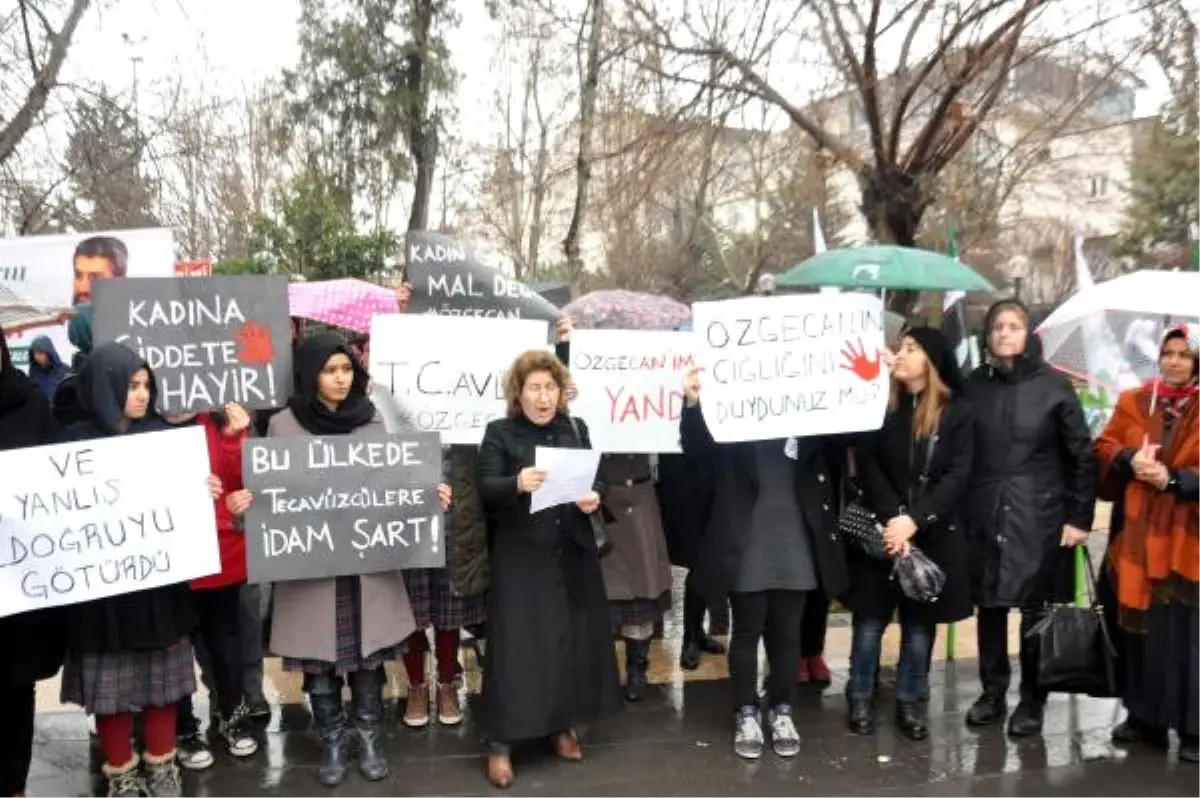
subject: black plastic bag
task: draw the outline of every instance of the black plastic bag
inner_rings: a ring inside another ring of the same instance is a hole
[[[1081,694],[1103,698],[1116,696],[1116,652],[1105,618],[1103,605],[1096,601],[1094,568],[1089,557],[1085,557],[1088,575],[1088,591],[1091,607],[1058,605],[1048,608],[1046,616],[1025,633],[1038,641],[1038,686],[1050,692]]]

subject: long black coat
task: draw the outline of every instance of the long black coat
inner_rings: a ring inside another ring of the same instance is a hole
[[[952,400],[943,410],[930,457],[928,439],[912,440],[913,401],[907,396],[886,417],[880,430],[860,438],[856,451],[864,504],[884,522],[906,513],[916,522],[918,530],[911,542],[941,568],[947,579],[937,602],[916,602],[904,597],[891,575],[892,565],[848,548],[847,556],[851,585],[842,600],[855,614],[889,621],[900,602],[920,620],[927,623],[950,623],[969,617],[972,613],[966,530],[962,520],[962,502],[970,483],[973,460],[972,412],[964,400]],[[927,481],[920,482],[928,461]]]
[[[705,458],[711,464],[713,490],[709,518],[694,571],[699,589],[712,602],[726,594],[736,578],[748,538],[745,533],[760,489],[752,443],[717,444],[712,438],[698,406],[683,409],[680,426],[682,447],[686,458]],[[836,526],[845,449],[844,440],[836,437],[802,439],[799,459],[792,461],[796,496],[815,555],[820,590],[830,597],[840,596],[847,587],[847,570],[844,551]]]
[[[593,533],[586,516],[572,505],[560,505],[531,515],[529,495],[517,493],[517,473],[535,464],[535,447],[590,448],[585,424],[578,420],[582,442],[576,439],[567,417],[561,414],[549,425],[541,428],[524,418],[495,420],[488,425],[480,447],[476,481],[493,536],[490,547],[491,586],[489,594],[488,639],[481,698],[481,723],[488,740],[510,742],[541,737],[594,721],[621,705],[615,655],[611,640],[608,603]]]
[[[980,366],[969,376],[967,390],[975,421],[974,470],[968,501],[968,523],[972,579],[976,603],[985,607],[1023,607],[1071,600],[1073,594],[1074,552],[1060,546],[1063,525],[1070,524],[1086,531],[1092,528],[1096,485],[1095,463],[1089,430],[1078,398],[1068,379],[1042,362],[1037,338],[1030,334],[1030,350],[1008,369],[990,365]]]
[[[665,454],[659,456],[656,487],[664,532],[671,564],[691,569],[699,560],[712,503],[712,482],[711,461],[702,457],[688,457],[682,454]]]

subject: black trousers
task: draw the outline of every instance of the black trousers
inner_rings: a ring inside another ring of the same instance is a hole
[[[830,603],[828,598],[822,590],[816,590],[808,593],[806,598],[800,626],[800,657],[805,658],[821,657],[824,652]]]
[[[1008,646],[1008,628],[1009,608],[990,608],[980,607],[977,614],[977,631],[980,680],[985,694],[996,696],[1005,696],[1011,682],[1011,669]],[[1027,638],[1025,633],[1044,616],[1045,610],[1041,607],[1021,608],[1019,660],[1021,668],[1020,697],[1022,701],[1043,705],[1047,694],[1039,688],[1037,681],[1039,647],[1035,639]]]
[[[198,639],[209,661],[211,681],[210,689],[215,689],[216,705],[223,719],[229,717],[244,698],[244,672],[240,617],[241,609],[241,585],[234,585],[217,589],[193,591],[193,595],[199,619]],[[181,731],[197,726],[191,696],[180,700],[178,707],[179,714],[177,725]]]
[[[764,642],[769,667],[768,698],[771,707],[794,704],[796,681],[800,658],[800,626],[807,594],[800,591],[772,590],[750,593],[729,593],[732,612],[732,629],[728,658],[736,709],[757,704],[758,666],[758,648],[760,639]]]
[[[706,635],[704,623],[706,611],[710,615],[709,634],[717,634],[720,627],[728,624],[726,606],[709,606],[703,594],[696,586],[693,571],[689,570],[685,583],[683,615],[683,633],[685,641],[698,641]]]
[[[0,796],[12,796],[24,793],[32,755],[35,709],[35,686],[32,682],[0,686]],[[19,644],[19,641],[8,641],[9,644]]]

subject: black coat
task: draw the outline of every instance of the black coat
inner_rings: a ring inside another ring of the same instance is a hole
[[[688,457],[682,454],[665,454],[659,456],[656,490],[670,560],[673,565],[691,569],[699,560],[712,502],[712,481],[711,462],[705,457]]]
[[[756,463],[752,443],[717,444],[712,437],[698,405],[683,409],[680,425],[682,447],[686,458],[704,458],[711,464],[713,492],[707,526],[694,572],[699,590],[710,600],[714,602],[727,593],[736,578],[748,538],[744,533],[753,513],[759,487]],[[829,597],[838,597],[847,587],[847,571],[844,550],[837,533],[836,519],[840,504],[840,490],[845,448],[844,439],[831,436],[803,439],[799,458],[792,463],[797,501],[805,522],[805,530],[812,541],[820,589]]]
[[[975,421],[974,471],[967,503],[972,581],[976,603],[985,607],[1023,607],[1071,600],[1074,593],[1074,559],[1072,551],[1060,546],[1063,525],[1070,524],[1086,531],[1092,528],[1096,485],[1095,463],[1089,430],[1078,398],[1068,378],[1044,364],[1036,351],[1018,359],[1010,370],[990,365],[980,366],[969,376],[967,390]]]
[[[857,615],[889,621],[900,602],[918,619],[927,623],[949,623],[968,618],[972,613],[966,530],[962,520],[962,503],[970,483],[973,460],[973,434],[971,410],[964,400],[953,400],[944,408],[930,455],[928,438],[912,441],[913,401],[906,396],[895,410],[889,411],[880,430],[861,438],[856,451],[864,505],[885,522],[899,515],[909,514],[919,529],[910,542],[941,568],[947,579],[937,602],[916,602],[906,598],[891,578],[892,562],[879,561],[848,547],[847,557],[851,584],[842,601]],[[922,472],[928,477],[921,483]]]
[[[524,418],[495,420],[487,426],[479,451],[476,481],[491,531],[487,658],[484,665],[480,718],[485,735],[492,741],[509,742],[542,737],[594,721],[621,705],[615,655],[611,640],[609,609],[594,536],[587,517],[572,505],[563,505],[530,514],[530,496],[517,493],[517,473],[535,464],[535,447],[590,448],[585,424],[577,420],[583,441],[577,440],[567,417],[561,414],[546,427],[539,427]]]
[[[67,608],[51,608],[0,618],[0,640],[7,644],[0,658],[0,690],[9,685],[25,685],[54,675],[62,665],[65,646],[65,625]],[[0,334],[0,452],[28,448],[51,442],[55,434],[48,400],[35,384],[13,366],[3,339]]]

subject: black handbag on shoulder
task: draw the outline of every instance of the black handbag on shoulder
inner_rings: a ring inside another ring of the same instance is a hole
[[[587,516],[592,529],[598,554],[602,558],[612,551],[612,545],[607,535],[602,518],[603,506]],[[576,419],[572,416],[568,416],[571,427],[578,443],[583,446],[583,440]]]
[[[1026,637],[1037,640],[1038,648],[1038,686],[1050,692],[1081,694],[1103,698],[1116,696],[1116,650],[1105,618],[1104,607],[1096,598],[1094,568],[1090,556],[1085,556],[1087,575],[1087,592],[1090,606],[1082,607],[1067,604],[1050,606],[1046,615],[1027,631]]]

